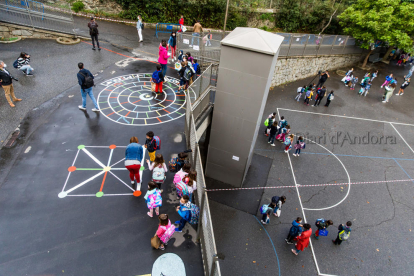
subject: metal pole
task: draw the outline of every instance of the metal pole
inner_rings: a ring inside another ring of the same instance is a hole
[[[344,54],[345,49],[349,36],[347,36],[345,40],[343,49],[342,54]]]
[[[333,41],[333,42],[331,46],[331,50],[329,54],[331,55],[333,50],[333,48],[335,44],[337,37],[337,35],[336,35],[334,40]]]
[[[198,143],[199,142],[195,141],[195,145],[194,156],[193,162],[195,170],[196,168],[197,170],[197,163],[196,163],[198,156]]]
[[[293,39],[293,35],[291,33],[289,43],[289,47],[288,52],[286,56],[289,56],[291,45]]]
[[[227,0],[226,10],[225,17],[224,25],[223,29],[223,33],[222,37],[224,40],[225,35],[226,27],[228,12],[229,2],[229,0]]]
[[[217,268],[216,263],[218,261],[218,257],[217,254],[214,254],[213,257],[212,267],[211,268],[209,276],[210,274],[210,276],[215,274],[216,268]]]
[[[197,231],[196,240],[197,243],[200,243],[200,239],[202,228],[202,220],[204,209],[205,198],[206,196],[205,187],[203,187],[202,192],[201,190],[202,194],[201,202],[199,206],[200,210],[200,214],[199,218]]]
[[[316,56],[319,56],[319,52],[323,42],[323,38],[321,35],[321,38],[319,42],[318,49]],[[319,39],[319,34],[318,37],[317,39]]]

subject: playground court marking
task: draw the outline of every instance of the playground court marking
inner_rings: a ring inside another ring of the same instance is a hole
[[[116,196],[133,196],[137,197],[141,195],[141,190],[140,192],[143,171],[145,170],[144,163],[146,148],[143,148],[143,157],[141,161],[140,178],[141,182],[136,184],[136,188],[135,190],[129,185],[112,172],[112,170],[122,170],[127,171],[126,167],[116,168],[113,167],[126,159],[124,158],[118,161],[111,165],[112,160],[113,152],[116,148],[126,148],[126,146],[118,146],[114,145],[106,146],[91,146],[79,145],[75,158],[71,165],[68,169],[68,175],[65,182],[61,192],[58,195],[59,198],[64,198],[67,196],[91,197]],[[103,191],[107,176],[108,172],[129,189],[133,192],[131,193],[107,194],[106,195]],[[99,171],[98,173],[80,183],[69,189],[65,190],[67,184],[69,180],[71,174],[76,171]],[[81,187],[91,182],[96,179],[97,177],[101,182],[100,189],[96,194],[69,194]],[[77,159],[80,151],[84,152],[87,156],[93,160],[98,166],[94,168],[77,168],[75,165]],[[91,148],[110,149],[109,157],[106,166],[92,154],[87,148]],[[103,178],[98,178],[102,175],[103,175]]]
[[[398,125],[409,126],[414,126],[413,124],[410,124],[395,122],[384,121],[364,118],[344,116],[340,115],[336,115],[320,113],[288,109],[281,108],[277,108],[277,112],[280,121],[280,115],[279,110],[289,111],[294,112],[311,114],[318,115],[336,117],[357,120],[368,121],[382,123],[391,125],[401,138],[411,151],[414,153],[412,148],[406,141],[403,137],[395,127],[394,124]],[[305,210],[319,210],[317,209],[307,209],[303,207],[299,190],[300,185],[298,185],[296,179],[291,159],[289,154],[287,153],[290,166],[298,197],[298,198],[303,216],[304,221],[307,222]],[[321,273],[319,267],[316,257],[311,238],[309,241],[312,254],[318,274],[324,276],[333,276],[335,275]],[[328,150],[328,151],[338,159],[344,168],[347,174],[350,183],[350,178],[348,172],[343,164],[337,156]],[[330,207],[331,208],[336,206],[345,200],[349,193],[348,189],[348,194],[343,200],[336,204]],[[306,139],[312,142],[319,145],[319,144],[308,139]]]

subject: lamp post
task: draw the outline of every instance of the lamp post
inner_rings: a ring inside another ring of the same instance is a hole
[[[224,25],[223,29],[223,33],[222,37],[224,38],[225,36],[226,26],[227,20],[228,10],[229,4],[229,0],[227,0],[226,10],[225,17]]]

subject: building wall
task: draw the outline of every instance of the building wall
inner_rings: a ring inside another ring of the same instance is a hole
[[[332,70],[353,65],[361,61],[366,56],[359,54],[354,55],[350,54],[345,55],[325,56],[294,57],[279,57],[277,63],[272,80],[271,87],[276,86],[308,77],[315,76],[319,70]]]

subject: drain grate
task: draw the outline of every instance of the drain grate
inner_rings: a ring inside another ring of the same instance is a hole
[[[10,135],[9,136],[8,141],[7,139],[4,145],[4,147],[8,148],[12,147],[16,140],[19,136],[20,135],[20,130],[18,128]]]

